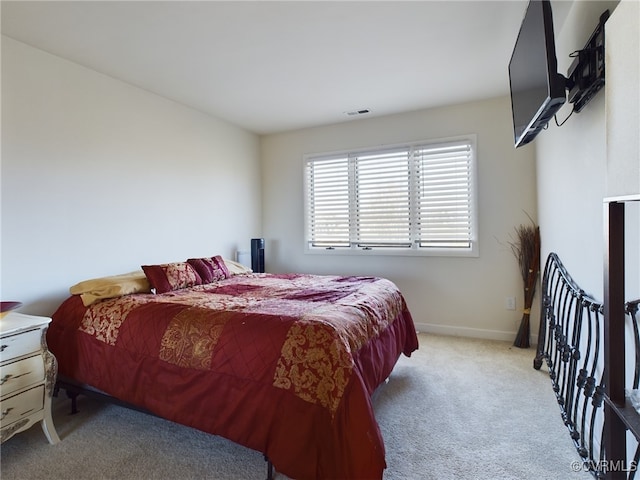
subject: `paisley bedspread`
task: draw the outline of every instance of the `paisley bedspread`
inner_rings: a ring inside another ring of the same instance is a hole
[[[60,374],[96,388],[167,419],[218,435],[266,454],[277,470],[295,479],[330,478],[381,478],[385,465],[383,441],[371,406],[370,395],[391,372],[401,352],[408,356],[418,347],[414,324],[401,294],[393,283],[383,278],[299,275],[249,274],[161,294],[134,294],[101,301],[85,308],[77,295],[66,300],[55,313],[47,335],[48,346],[58,360]]]

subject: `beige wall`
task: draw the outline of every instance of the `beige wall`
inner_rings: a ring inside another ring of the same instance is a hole
[[[640,195],[640,3],[636,0],[622,0],[606,25],[606,62],[609,66],[605,88],[606,100],[607,146],[607,163],[606,196]],[[626,278],[626,299],[640,298],[640,202],[626,205],[626,255],[627,259]]]
[[[599,300],[603,300],[603,262],[604,246],[603,199],[614,193],[640,193],[638,173],[638,108],[637,99],[638,57],[638,3],[633,0],[621,2],[574,1],[564,23],[556,29],[556,47],[560,73],[566,74],[572,59],[568,58],[569,53],[582,48],[597,25],[600,16],[605,9],[610,9],[611,15],[605,26],[606,70],[606,85],[581,112],[570,117],[562,127],[552,125],[535,140],[538,183],[538,214],[541,227],[543,257],[552,251],[557,253],[577,283],[589,294]],[[640,297],[638,231],[639,209],[637,205],[629,208],[629,233],[627,245],[628,299]],[[560,119],[569,114],[570,107],[566,105],[559,113]],[[632,78],[629,72],[635,73],[635,87]],[[635,67],[628,62],[635,58]]]
[[[13,40],[2,37],[2,196],[1,299],[23,301],[22,313],[51,314],[68,292],[69,286],[83,279],[135,270],[145,263],[180,261],[189,257],[219,254],[232,256],[237,248],[248,248],[250,238],[261,234],[259,137],[219,120]]]
[[[640,193],[640,3],[636,0],[623,0],[618,6],[606,25],[606,54],[607,76],[605,85],[607,134],[607,184],[606,195],[616,196]]]
[[[536,218],[536,186],[534,152],[531,147],[514,150],[509,97],[385,117],[368,119],[262,137],[263,213],[263,229],[266,241],[267,270],[341,274],[359,274],[384,276],[394,281],[402,290],[420,329],[446,333],[513,340],[522,312],[505,310],[505,296],[517,297],[518,310],[522,308],[522,282],[519,276],[517,264],[508,244],[517,225],[528,222],[527,213]],[[477,133],[478,163],[479,237],[479,258],[377,256],[373,257],[308,255],[304,253],[303,180],[303,154],[332,151],[454,136]]]

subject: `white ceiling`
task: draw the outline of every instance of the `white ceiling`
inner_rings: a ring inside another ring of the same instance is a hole
[[[352,120],[345,112],[369,108],[369,117],[482,99],[508,94],[508,64],[527,2],[522,1],[446,1],[230,1],[72,1],[2,1],[2,34],[210,114],[260,134]]]

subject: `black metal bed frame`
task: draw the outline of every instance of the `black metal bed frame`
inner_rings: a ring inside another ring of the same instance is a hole
[[[588,296],[573,280],[555,253],[551,253],[547,259],[542,280],[542,303],[537,353],[533,367],[539,370],[545,360],[562,416],[582,460],[584,468],[589,470],[596,479],[604,479],[611,468],[611,460],[605,451],[604,432],[605,375],[604,336],[604,304]],[[628,389],[638,389],[640,377],[640,337],[638,323],[638,310],[640,300],[625,303],[626,328],[633,341],[626,343],[636,348],[627,348],[627,365],[632,361],[635,366],[632,380],[626,383]],[[640,462],[640,444],[635,440],[633,461],[627,464],[625,479],[632,480],[636,478],[636,471]],[[625,348],[619,344],[616,348]]]

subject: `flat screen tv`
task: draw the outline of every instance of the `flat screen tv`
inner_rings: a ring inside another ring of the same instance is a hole
[[[566,79],[557,72],[557,65],[551,4],[549,0],[531,0],[526,10],[509,64],[509,76],[515,143],[516,148],[531,142],[541,130],[545,128],[557,111],[566,102]]]

